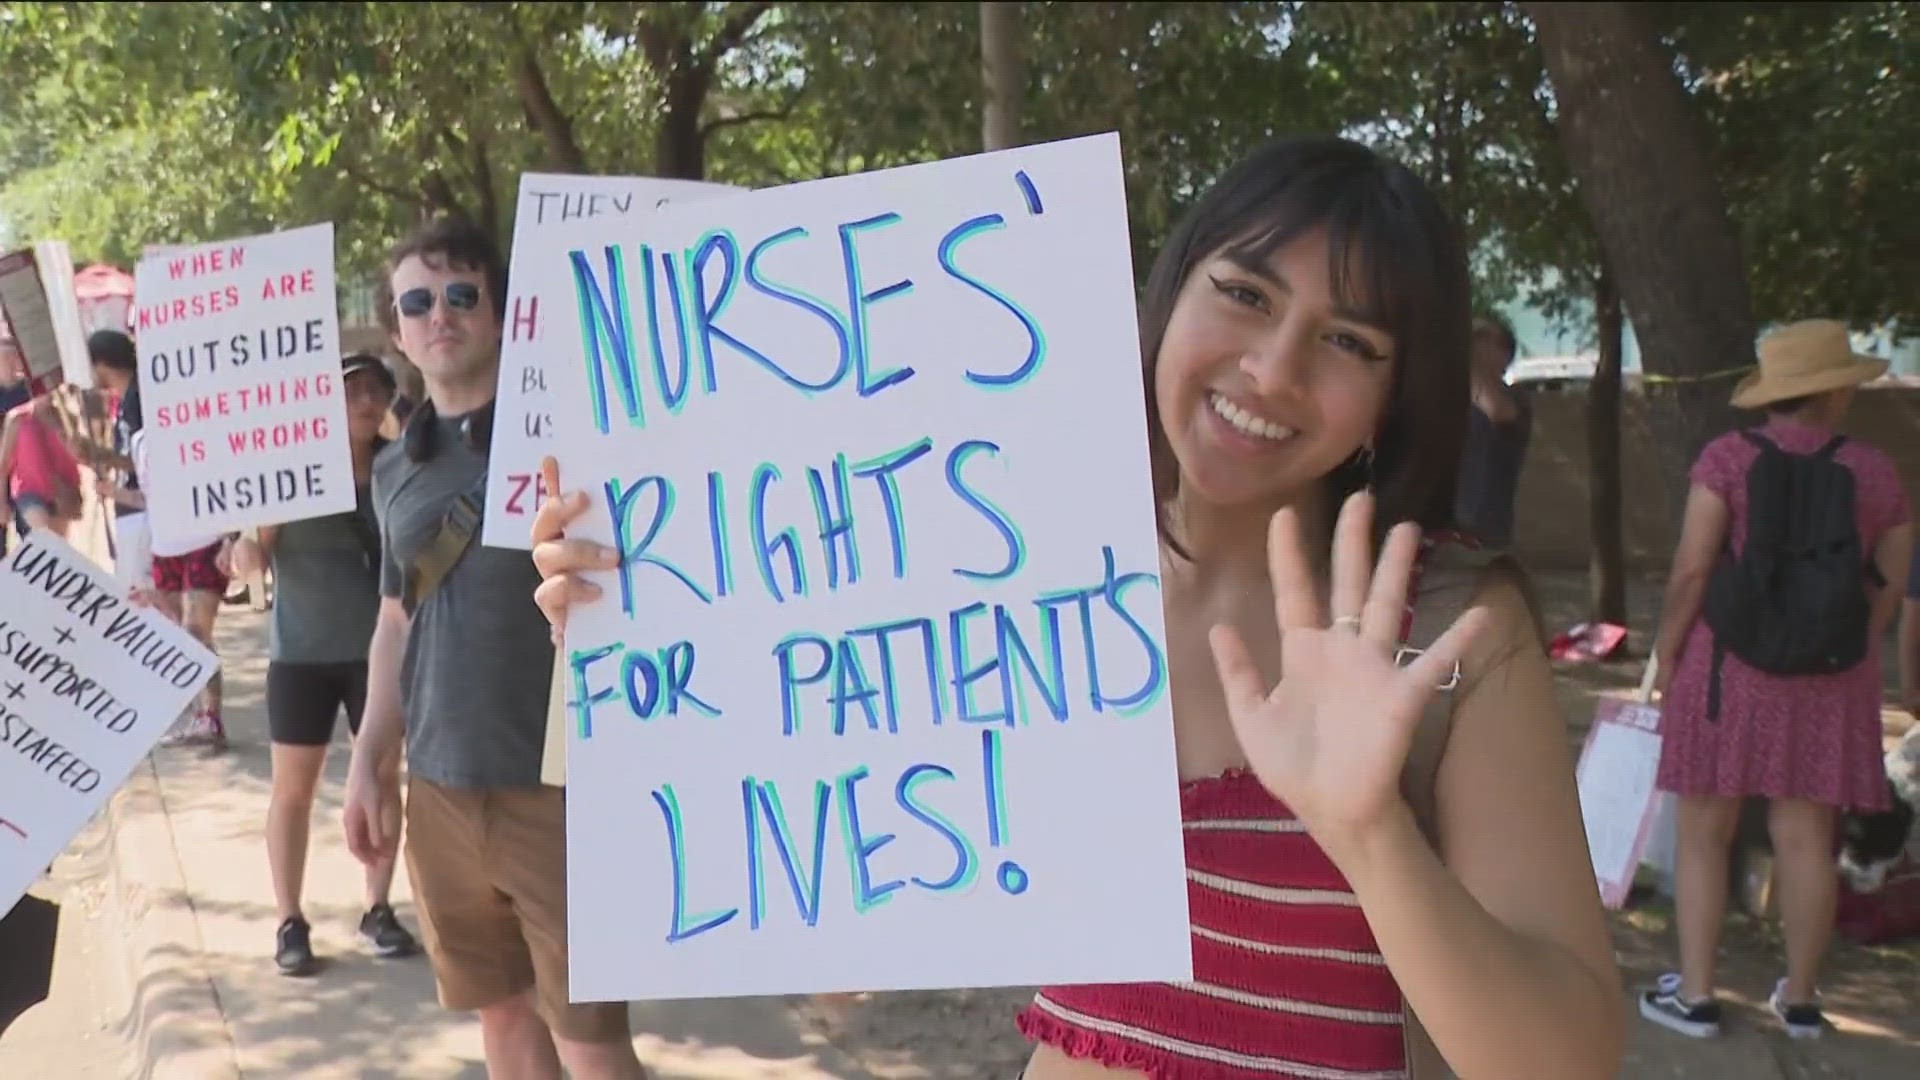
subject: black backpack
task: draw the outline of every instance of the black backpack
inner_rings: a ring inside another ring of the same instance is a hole
[[[1871,571],[1855,519],[1855,475],[1833,456],[1846,439],[1837,435],[1812,455],[1789,454],[1764,436],[1749,431],[1741,434],[1761,451],[1747,472],[1746,536],[1738,558],[1725,555],[1709,583],[1703,612],[1716,642],[1708,700],[1708,718],[1718,719],[1721,660],[1730,653],[1757,670],[1779,676],[1830,674],[1849,670],[1867,657],[1871,605],[1868,587]]]

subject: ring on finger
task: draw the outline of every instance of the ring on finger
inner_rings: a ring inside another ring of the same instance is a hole
[[[1359,633],[1361,626],[1361,617],[1349,615],[1337,617],[1332,622],[1333,627],[1350,630],[1354,633]]]

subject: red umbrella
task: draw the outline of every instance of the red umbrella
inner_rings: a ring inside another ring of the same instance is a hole
[[[108,327],[125,331],[130,329],[130,313],[134,295],[134,277],[110,264],[95,264],[77,272],[74,277],[75,293],[84,326],[88,332]]]
[[[134,278],[126,272],[109,264],[100,263],[92,265],[76,273],[74,279],[76,296],[82,300],[116,297],[132,298],[134,294]]]

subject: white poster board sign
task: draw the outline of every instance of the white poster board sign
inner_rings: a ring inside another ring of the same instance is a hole
[[[571,997],[587,1001],[1191,978],[1190,932],[1127,222],[1118,137],[1103,135],[679,206],[602,226],[585,244],[516,271],[574,282],[575,307],[548,325],[560,406],[554,438],[563,485],[595,500],[577,533],[624,550],[624,568],[595,576],[608,598],[571,615],[564,649],[570,682],[567,750]],[[647,340],[654,325],[668,345],[659,364]]]
[[[352,510],[356,504],[342,379],[331,223],[217,243],[171,248],[142,258],[137,269],[133,332],[140,347],[140,387],[153,476],[147,495],[153,530],[157,536],[208,535]]]
[[[85,332],[74,287],[74,273],[68,248],[63,241],[46,241],[0,257],[0,309],[25,358],[34,393],[43,393],[63,381],[84,389],[92,387],[91,363],[86,347]]]
[[[1609,909],[1619,909],[1629,897],[1648,839],[1657,799],[1656,781],[1662,746],[1659,709],[1645,702],[1643,693],[1641,700],[1601,699],[1576,769],[1578,793],[1591,861],[1603,901]]]
[[[490,547],[529,550],[532,517],[544,495],[539,465],[551,446],[555,404],[548,376],[552,345],[546,332],[550,320],[576,308],[570,277],[514,272],[517,268],[550,264],[568,249],[555,240],[568,235],[591,236],[616,221],[649,213],[673,201],[741,193],[742,189],[715,183],[657,178],[529,173],[522,176],[513,236],[493,433],[490,446],[488,486],[481,542]]]
[[[0,911],[8,911],[126,779],[134,767],[217,670],[218,658],[156,611],[128,605],[122,587],[61,539],[37,530],[0,561]]]

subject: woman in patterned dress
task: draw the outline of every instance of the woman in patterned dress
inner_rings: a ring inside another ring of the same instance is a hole
[[[1868,657],[1838,674],[1785,677],[1763,673],[1727,652],[1720,656],[1717,716],[1709,706],[1715,653],[1713,633],[1700,613],[1713,568],[1747,535],[1747,469],[1761,452],[1746,436],[1756,433],[1790,454],[1812,454],[1832,441],[1859,385],[1885,373],[1887,361],[1852,353],[1843,323],[1817,319],[1785,327],[1761,341],[1759,369],[1735,390],[1735,407],[1766,410],[1767,420],[1755,429],[1726,433],[1706,446],[1696,461],[1655,650],[1663,714],[1663,748],[1657,786],[1679,796],[1676,886],[1681,966],[1641,995],[1640,1012],[1649,1020],[1693,1037],[1711,1037],[1720,1031],[1720,1008],[1713,998],[1716,949],[1727,900],[1729,855],[1742,799],[1757,796],[1769,799],[1769,827],[1779,875],[1788,970],[1771,995],[1770,1006],[1795,1038],[1816,1037],[1824,1026],[1815,988],[1834,922],[1837,884],[1835,826],[1839,811],[1885,809],[1888,795],[1880,748],[1881,642],[1902,599],[1912,536],[1907,498],[1890,457],[1870,445],[1849,438],[1833,454],[1855,477],[1855,526],[1883,585],[1873,586]]]

